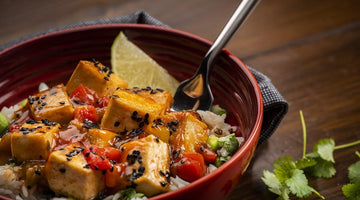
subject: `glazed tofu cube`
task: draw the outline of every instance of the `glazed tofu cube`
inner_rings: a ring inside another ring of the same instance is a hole
[[[150,125],[145,128],[144,131],[149,134],[153,135],[157,137],[164,142],[168,143],[169,141],[171,130],[166,124],[167,123],[162,123],[166,120],[164,120],[160,118],[153,120],[150,124]]]
[[[0,141],[0,165],[4,165],[7,164],[12,155],[11,152],[11,136],[12,132],[9,132],[4,135],[3,136]]]
[[[66,123],[70,121],[73,117],[74,109],[65,90],[64,84],[60,84],[56,86],[28,98],[30,106],[30,111],[35,120],[48,119],[48,120],[60,123]]]
[[[45,166],[45,173],[50,189],[56,193],[77,199],[82,200],[92,199],[96,197],[104,188],[104,184],[103,175],[101,171],[92,170],[91,168],[87,167],[87,163],[83,154],[82,153],[82,147],[75,145],[70,145],[62,149],[54,151],[50,154],[49,158]]]
[[[100,147],[111,147],[117,139],[119,135],[113,132],[101,129],[97,129],[93,128],[89,130],[85,137],[91,145],[92,144],[96,145]]]
[[[23,124],[19,130],[11,134],[11,148],[12,156],[16,158],[18,161],[33,160],[46,160],[51,152],[53,146],[53,142],[55,138],[59,132],[60,125],[55,122],[50,122],[47,120],[42,120],[42,122],[35,121],[29,120]]]
[[[137,94],[140,96],[144,97],[144,98],[153,100],[154,102],[159,104],[163,106],[164,111],[169,111],[173,102],[173,98],[170,91],[159,89],[152,89],[151,87],[141,88],[143,89],[138,88],[126,89],[126,91],[128,91],[132,93]]]
[[[85,61],[80,61],[77,66],[68,82],[66,86],[66,90],[69,95],[81,84],[90,89],[94,91],[100,98],[106,95],[110,95],[118,88],[125,88],[129,85],[125,81],[111,72],[110,68],[106,67],[99,62]]]
[[[173,150],[182,150],[186,152],[196,152],[200,146],[206,142],[208,138],[208,129],[207,125],[203,122],[199,120],[195,114],[191,112],[185,112],[181,111],[179,112],[172,112],[167,115],[165,119],[169,128],[170,128],[172,132],[170,136],[170,145]]]
[[[103,128],[115,132],[119,132],[130,131],[134,129],[142,129],[149,125],[149,122],[151,122],[163,113],[162,106],[152,101],[153,100],[146,99],[136,94],[130,93],[123,90],[116,90],[112,96],[107,107],[101,122],[101,128]]]
[[[169,190],[169,167],[170,163],[169,148],[168,144],[163,142],[153,135],[150,135],[146,137],[141,139],[131,141],[122,145],[120,149],[123,149],[123,162],[128,162],[128,166],[133,167],[133,172],[130,177],[130,182],[136,185],[136,191],[143,193],[147,196],[153,196],[153,195],[165,192]]]

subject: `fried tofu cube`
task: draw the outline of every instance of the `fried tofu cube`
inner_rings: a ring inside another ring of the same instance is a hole
[[[60,84],[47,90],[39,93],[35,95],[28,98],[30,106],[30,111],[35,120],[47,119],[54,122],[63,123],[61,124],[68,123],[73,117],[74,109],[65,90],[64,84]]]
[[[186,152],[196,152],[200,146],[207,142],[208,136],[208,126],[198,118],[194,113],[186,111],[180,111],[178,112],[172,112],[166,115],[165,120],[168,126],[172,131],[170,138],[170,145],[173,150],[182,150]]]
[[[134,129],[139,129],[144,128],[147,126],[155,119],[163,113],[162,106],[152,101],[153,100],[146,99],[136,94],[130,93],[123,90],[116,90],[113,94],[110,100],[103,117],[101,123],[101,128],[103,128],[115,132],[119,132],[130,131]]]
[[[169,190],[169,171],[170,159],[169,148],[168,144],[163,142],[153,135],[149,135],[149,136],[136,140],[131,141],[122,145],[120,149],[123,149],[123,162],[128,162],[128,166],[132,167],[134,169],[132,171],[137,173],[132,173],[130,177],[130,181],[136,185],[136,191],[143,193],[147,196],[153,196],[153,195],[165,192]]]
[[[149,134],[153,135],[157,137],[164,142],[168,143],[169,141],[171,131],[169,127],[165,124],[164,125],[161,121],[160,122],[161,118],[157,118],[159,119],[155,119],[152,123],[151,121],[150,125],[145,128],[144,131]]]
[[[19,130],[11,134],[11,148],[12,156],[16,158],[18,161],[33,160],[46,160],[48,157],[53,147],[54,140],[59,132],[60,125],[55,122],[50,122],[47,120],[42,120],[42,122],[35,121],[29,120],[21,126]]]
[[[75,198],[75,199],[84,200],[93,199],[105,188],[104,183],[103,175],[101,171],[92,170],[91,168],[87,167],[87,163],[85,158],[82,153],[82,149],[79,145],[73,144],[66,147],[62,149],[54,151],[50,154],[49,158],[45,166],[45,173],[50,189],[56,193]]]
[[[7,132],[0,140],[0,165],[3,165],[8,163],[8,161],[11,157],[11,136],[12,132]]]
[[[85,137],[86,137],[90,144],[98,145],[96,146],[103,147],[111,147],[117,139],[119,135],[113,132],[101,129],[97,129],[93,128],[94,129],[89,129],[89,130]]]
[[[116,75],[111,72],[110,68],[106,67],[100,63],[96,62],[87,61],[82,60],[78,64],[72,75],[69,80],[66,86],[66,90],[69,95],[81,84],[90,89],[94,91],[100,97],[111,95],[117,88],[125,88],[129,85],[126,82]]]
[[[153,89],[150,87],[148,87],[140,89],[135,87],[136,88],[128,89],[126,91],[137,94],[140,96],[144,97],[144,98],[153,100],[154,102],[159,104],[163,106],[164,111],[169,111],[173,102],[173,98],[170,91],[161,89]]]

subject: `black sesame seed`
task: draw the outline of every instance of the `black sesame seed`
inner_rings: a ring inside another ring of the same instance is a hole
[[[168,184],[164,182],[160,182],[161,186],[164,187]]]
[[[90,168],[90,164],[86,164],[83,168]]]
[[[109,78],[108,77],[104,77],[105,80],[108,81],[109,81]]]
[[[94,165],[95,170],[98,170],[98,166],[96,165]]]
[[[48,104],[45,102],[44,102],[40,105],[45,106]]]
[[[117,120],[114,124],[114,127],[118,127],[120,124],[119,120],[118,122]]]
[[[183,164],[185,163],[184,160],[181,160],[180,163]]]
[[[159,139],[156,135],[155,138],[156,142],[159,142]]]
[[[140,166],[138,169],[138,173],[139,172],[143,173],[145,171],[145,167],[144,166]]]
[[[39,170],[35,170],[34,173],[37,175],[41,175],[41,172]]]
[[[200,149],[202,152],[205,150],[204,146],[201,146]]]
[[[161,170],[159,171],[161,176],[165,176],[165,173]]]
[[[136,119],[137,123],[138,122],[142,121],[142,117],[140,116],[139,115]]]
[[[65,168],[61,168],[58,170],[62,173],[65,173],[66,171],[66,169]]]
[[[46,97],[46,95],[44,95],[40,98],[43,99],[47,98]]]
[[[136,110],[132,113],[132,116],[136,116],[138,113]]]
[[[67,158],[66,157],[67,161],[71,161],[72,159],[68,157]]]
[[[66,104],[65,103],[65,101],[60,101],[59,103],[62,105]]]

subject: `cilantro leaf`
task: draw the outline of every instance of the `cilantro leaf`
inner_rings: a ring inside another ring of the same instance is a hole
[[[280,182],[276,176],[275,175],[275,174],[267,170],[263,170],[263,177],[261,177],[262,181],[269,187],[268,189],[272,192],[280,196],[282,193],[282,186]]]
[[[274,167],[274,173],[281,183],[286,181],[287,179],[291,178],[293,169],[296,169],[296,165],[292,157],[286,156],[282,158],[281,157],[275,161],[273,165]]]
[[[332,162],[327,161],[320,158],[315,158],[315,161],[318,163],[315,165],[304,169],[306,173],[314,177],[321,178],[330,178],[334,176],[336,172],[336,170]]]
[[[308,186],[308,181],[302,170],[297,169],[293,169],[292,171],[291,169],[291,177],[285,181],[285,184],[289,187],[290,191],[298,197],[300,198],[304,198],[309,196],[311,195],[313,190],[314,190],[312,187]]]
[[[318,153],[321,158],[327,161],[329,161],[333,163],[335,163],[335,161],[333,157],[333,153],[335,145],[335,143],[333,139],[329,138],[327,139],[323,139],[319,140],[315,146],[314,145],[313,151]]]
[[[360,200],[360,181],[355,182],[357,183],[350,183],[346,185],[345,184],[342,188],[343,193],[347,198],[347,200]]]
[[[350,183],[354,183],[359,181],[360,179],[360,161],[357,161],[357,162],[349,166],[348,169],[349,172],[348,177],[350,181]]]

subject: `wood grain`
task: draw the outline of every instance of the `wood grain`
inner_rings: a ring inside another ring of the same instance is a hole
[[[275,199],[277,196],[268,191],[260,178],[264,169],[271,170],[273,161],[280,156],[291,155],[296,159],[302,156],[302,133],[299,115],[299,109],[304,112],[308,135],[307,147],[308,151],[321,138],[333,138],[339,145],[360,139],[360,1],[354,0],[292,0],[264,0],[257,7],[248,20],[232,39],[227,48],[249,65],[267,75],[289,103],[289,111],[279,127],[272,137],[258,149],[246,173],[228,199]],[[117,0],[91,1],[85,0],[69,1],[63,0],[46,2],[38,0],[29,1],[25,0],[1,0],[0,5],[0,45],[37,32],[80,22],[129,14],[137,10],[145,10],[151,15],[172,27],[199,35],[213,41],[240,1],[230,0],[219,1],[199,0],[166,0]],[[347,166],[359,160],[354,153],[360,146],[334,151],[337,173],[333,179],[310,179],[308,183],[328,199],[345,199],[341,190],[342,185],[347,184]],[[309,199],[319,199],[314,194]]]

